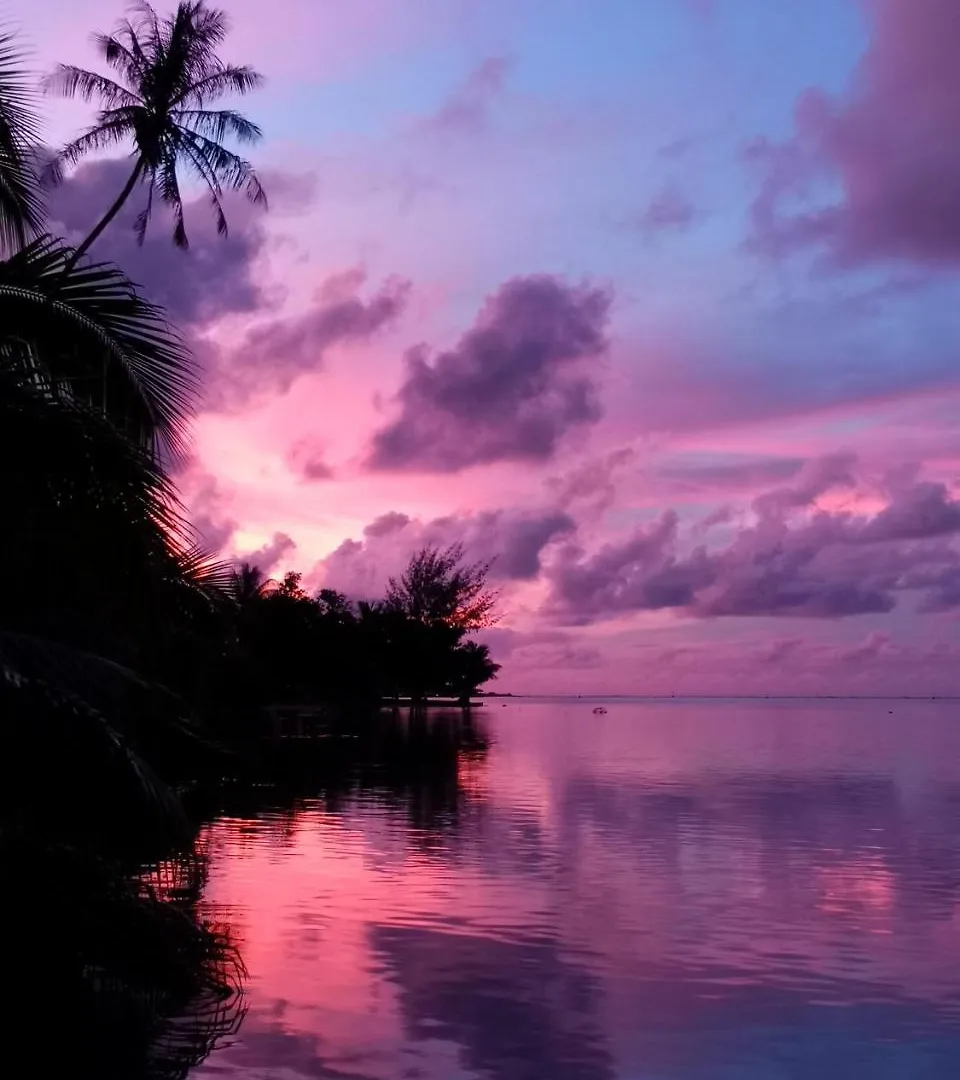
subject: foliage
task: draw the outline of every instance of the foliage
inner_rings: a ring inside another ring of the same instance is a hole
[[[207,7],[203,0],[181,0],[174,15],[161,18],[148,3],[137,4],[133,18],[122,21],[113,34],[97,34],[94,39],[100,55],[118,79],[70,65],[60,65],[46,80],[47,91],[100,103],[95,124],[59,152],[48,174],[54,182],[62,178],[64,168],[75,165],[91,152],[132,142],[135,165],[127,185],[88,238],[78,247],[75,259],[85,253],[140,183],[147,185],[147,205],[135,224],[142,243],[156,194],[174,212],[174,244],[185,249],[188,245],[179,170],[186,168],[207,190],[220,234],[227,234],[228,225],[222,202],[225,188],[244,191],[254,203],[266,204],[265,195],[251,163],[224,147],[227,137],[245,145],[255,143],[261,138],[260,129],[236,110],[207,107],[229,93],[244,94],[260,85],[263,78],[251,68],[221,62],[216,51],[225,38],[229,24],[223,12]]]
[[[245,92],[260,82],[254,71],[222,64],[215,53],[227,30],[223,14],[193,0],[163,20],[146,4],[112,36],[98,35],[99,50],[121,80],[61,66],[48,87],[102,103],[96,125],[60,153],[56,168],[76,163],[88,151],[132,139],[136,162],[129,183],[94,231],[77,250],[42,232],[41,204],[29,157],[36,128],[16,49],[0,34],[0,241],[6,244],[0,264],[0,476],[8,510],[0,536],[0,558],[11,571],[0,595],[0,859],[4,870],[5,920],[35,944],[26,969],[8,972],[25,1004],[60,996],[77,1032],[62,1040],[74,1074],[182,1077],[236,1020],[242,966],[225,936],[202,922],[193,907],[199,888],[182,791],[214,753],[209,732],[235,742],[237,716],[259,717],[264,705],[305,696],[367,711],[385,697],[451,695],[465,699],[497,671],[485,647],[467,638],[494,621],[495,594],[486,588],[487,565],[465,563],[460,547],[419,552],[380,603],[355,604],[330,589],[311,596],[295,572],[276,583],[252,567],[228,568],[196,545],[170,476],[186,450],[186,429],[197,387],[194,364],[181,338],[117,267],[78,261],[141,180],[150,185],[147,210],[137,224],[142,240],[155,190],[174,210],[177,243],[187,246],[177,168],[190,167],[208,187],[221,232],[227,231],[221,200],[224,187],[242,188],[256,202],[264,196],[250,164],[221,147],[226,136],[252,142],[260,132],[237,113],[206,107],[228,91]],[[145,859],[175,867],[163,887],[140,872]]]
[[[16,928],[18,943],[5,956],[5,975],[15,990],[4,1013],[5,1052],[14,1057],[18,1040],[35,1031],[45,1002],[57,1035],[43,1047],[44,1070],[51,1075],[86,1077],[123,1077],[127,1080],[183,1080],[223,1036],[235,1031],[243,1014],[243,964],[228,934],[198,918],[190,895],[164,896],[151,879],[156,875],[132,875],[116,862],[71,844],[41,838],[35,829],[0,828],[0,864],[4,869],[3,924]],[[188,853],[159,865],[195,865],[202,855]]]
[[[100,412],[112,425],[138,445],[175,460],[185,449],[186,425],[198,387],[195,365],[181,337],[170,328],[162,311],[144,299],[120,270],[110,265],[70,266],[71,252],[62,242],[44,235],[0,263],[0,360],[8,385],[15,379],[55,406],[86,405]]]
[[[13,249],[0,264],[0,467],[7,511],[0,535],[0,556],[10,571],[0,599],[0,855],[5,884],[3,919],[31,948],[12,951],[6,970],[25,1009],[23,1029],[33,1028],[37,1001],[60,1000],[58,1043],[45,1054],[48,1071],[73,1075],[181,1077],[207,1052],[235,1008],[241,968],[226,938],[201,924],[189,908],[160,897],[134,873],[138,862],[189,843],[189,827],[175,785],[207,749],[178,690],[191,685],[183,658],[213,638],[225,604],[224,570],[193,545],[166,468],[182,453],[195,382],[190,356],[159,310],[145,301],[119,269],[107,265],[75,267],[75,252],[49,236],[29,239],[39,226],[39,201],[28,154],[35,129],[8,37],[0,37],[0,237]]]
[[[30,154],[40,142],[39,126],[34,110],[34,93],[24,68],[24,58],[11,33],[0,33],[0,243],[7,251],[25,244],[32,234],[41,231],[42,206],[37,178],[33,169]]]
[[[385,603],[388,609],[401,612],[409,618],[428,624],[444,623],[468,631],[489,627],[494,622],[493,613],[497,599],[496,593],[486,589],[486,580],[491,565],[485,563],[465,564],[462,544],[455,544],[443,550],[427,547],[416,554],[400,579],[390,579]]]
[[[460,548],[440,552],[427,548],[415,554],[400,581],[391,581],[383,601],[353,605],[345,596],[327,588],[312,597],[302,589],[300,575],[290,572],[280,583],[267,579],[248,563],[236,570],[231,591],[235,604],[234,652],[226,676],[227,685],[242,688],[242,698],[248,702],[289,702],[305,699],[352,704],[376,704],[380,699],[406,697],[418,702],[432,695],[467,698],[498,671],[485,646],[465,639],[471,631],[491,624],[496,596],[486,588],[486,566],[464,564]]]

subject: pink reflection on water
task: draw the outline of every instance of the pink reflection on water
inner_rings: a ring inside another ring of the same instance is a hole
[[[895,1043],[916,1069],[939,1067],[940,1056],[960,1050],[960,1004],[955,973],[960,963],[960,843],[955,825],[960,804],[960,733],[949,708],[898,703],[896,717],[877,704],[612,704],[597,718],[586,704],[516,704],[489,712],[490,752],[458,756],[438,804],[414,783],[398,795],[371,786],[336,803],[304,802],[290,815],[267,813],[254,823],[222,818],[207,829],[214,858],[206,904],[238,925],[251,978],[249,1018],[235,1045],[214,1055],[200,1074],[367,1077],[557,1077],[653,1075],[715,1078],[715,1067],[791,1057],[798,1077],[849,1075],[850,1061],[883,1077],[883,1047]],[[826,1019],[841,1006],[844,1023]]]

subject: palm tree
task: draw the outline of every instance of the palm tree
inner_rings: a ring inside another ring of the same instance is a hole
[[[11,724],[36,722],[36,732],[61,724],[78,740],[89,734],[87,745],[107,769],[126,776],[147,805],[163,808],[163,790],[127,743],[126,723],[139,715],[177,724],[182,705],[152,681],[165,674],[152,659],[173,628],[199,623],[217,602],[223,574],[196,553],[165,465],[183,449],[195,378],[190,354],[159,309],[143,300],[118,268],[103,265],[71,266],[71,249],[42,234],[0,261],[0,482],[11,508],[0,534],[0,562],[18,568],[0,596],[0,712]],[[30,133],[35,125],[22,89],[26,82],[9,37],[0,36],[0,235],[18,240],[37,227],[38,182],[30,166]]]
[[[36,176],[30,162],[30,152],[40,143],[39,128],[33,109],[33,94],[23,67],[23,57],[11,34],[4,32],[0,34],[0,241],[7,250],[13,250],[25,243],[31,234],[39,231],[42,208]]]
[[[62,178],[64,166],[73,166],[90,152],[132,141],[134,163],[129,179],[113,204],[71,257],[70,268],[89,249],[121,209],[140,182],[148,184],[147,206],[137,219],[136,230],[142,244],[150,217],[155,194],[174,211],[174,244],[188,247],[179,172],[184,167],[206,186],[221,236],[229,230],[222,202],[225,187],[244,191],[254,204],[266,204],[266,196],[251,164],[222,145],[228,136],[245,145],[259,141],[262,131],[236,110],[207,108],[230,91],[242,95],[260,85],[263,78],[250,67],[224,64],[215,53],[229,29],[224,12],[207,7],[203,0],[181,0],[175,14],[161,19],[148,3],[138,4],[134,21],[124,20],[113,35],[98,34],[93,38],[103,59],[117,74],[120,80],[70,65],[61,65],[44,81],[47,91],[100,103],[96,123],[60,151],[48,172],[54,183]]]
[[[193,549],[160,449],[179,450],[194,383],[189,355],[158,309],[146,303],[115,266],[72,266],[70,249],[40,231],[40,199],[30,156],[35,128],[16,49],[0,32],[0,239],[7,242],[0,265],[0,482],[7,510],[0,534],[0,563],[15,568],[0,594],[0,863],[19,931],[30,944],[27,962],[15,972],[28,1002],[52,986],[67,1018],[70,1068],[85,1075],[183,1077],[239,1019],[242,964],[229,940],[181,903],[169,904],[130,863],[190,842],[191,831],[173,788],[181,753],[198,741],[177,696],[158,682],[172,671],[154,658],[169,654],[173,633],[201,629],[223,586],[225,572]]]
[[[0,363],[9,372],[15,371],[54,398],[87,404],[102,413],[114,426],[138,444],[170,459],[181,457],[186,445],[186,429],[198,384],[195,364],[183,340],[167,323],[163,311],[143,298],[120,270],[109,264],[76,265],[75,252],[50,236],[41,236],[0,263]],[[9,220],[0,209],[0,222]]]
[[[280,589],[280,585],[274,580],[270,578],[258,567],[249,563],[243,563],[233,572],[229,585],[229,595],[239,611],[244,610],[273,594]]]

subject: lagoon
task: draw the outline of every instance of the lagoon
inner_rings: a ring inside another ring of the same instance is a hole
[[[346,1080],[848,1080],[946,1080],[960,1071],[960,702],[874,701],[618,701],[556,700],[489,699],[464,733],[461,713],[437,714],[423,722],[450,752],[402,773],[382,762],[365,762],[334,788],[319,784],[222,805],[200,834],[211,864],[202,907],[207,917],[231,926],[248,968],[247,1015],[239,1031],[191,1074],[198,1080]]]

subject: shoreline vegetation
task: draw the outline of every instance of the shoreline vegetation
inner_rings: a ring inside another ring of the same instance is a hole
[[[221,99],[240,97],[261,85],[259,73],[219,58],[229,28],[224,14],[200,0],[186,0],[168,15],[141,3],[112,32],[94,35],[103,71],[60,65],[41,88],[95,105],[94,124],[55,154],[44,149],[38,93],[16,36],[0,32],[0,437],[8,511],[0,543],[10,574],[0,597],[0,712],[6,744],[0,762],[0,865],[5,873],[4,921],[26,944],[7,963],[15,1001],[5,1017],[8,1047],[34,1026],[42,1002],[56,1001],[57,1038],[44,1047],[46,1072],[73,1076],[181,1078],[242,1020],[244,968],[232,931],[203,917],[199,905],[208,867],[198,827],[227,784],[233,799],[257,797],[264,781],[284,784],[289,774],[336,792],[358,781],[399,787],[426,770],[443,786],[455,775],[458,752],[483,752],[484,741],[463,709],[454,725],[426,719],[425,704],[442,697],[466,706],[499,667],[472,635],[495,621],[496,594],[487,588],[488,565],[466,563],[462,548],[422,549],[378,601],[355,602],[328,589],[310,595],[295,572],[273,582],[252,565],[226,565],[204,549],[179,500],[175,476],[187,457],[189,422],[198,400],[200,373],[179,332],[119,266],[97,261],[97,241],[106,230],[122,227],[121,209],[135,207],[140,241],[161,208],[177,248],[189,248],[181,184],[187,175],[205,189],[219,233],[227,234],[229,201],[236,192],[265,207],[267,198],[253,167],[233,148],[257,143],[260,129]],[[76,245],[46,232],[45,198],[87,154],[113,150],[128,154],[131,171],[125,186],[91,211],[91,232]],[[321,706],[344,739],[315,739],[313,752],[277,753],[269,708]],[[380,707],[399,700],[410,705],[403,715]]]

